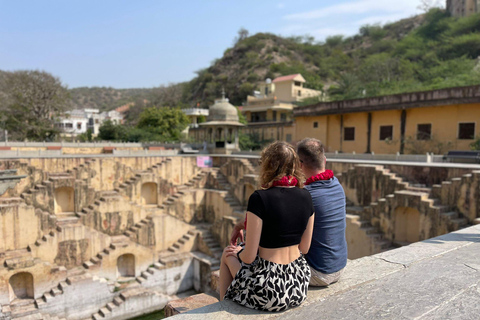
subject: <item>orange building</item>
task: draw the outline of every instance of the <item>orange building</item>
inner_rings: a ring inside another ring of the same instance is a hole
[[[346,152],[387,154],[398,153],[414,153],[418,154],[429,152],[440,154],[452,150],[469,150],[471,144],[480,133],[478,126],[480,122],[480,85],[475,86],[462,87],[368,98],[333,102],[324,102],[313,105],[295,108],[293,112],[295,119],[295,140],[300,140],[306,137],[315,137],[324,142],[330,152]]]

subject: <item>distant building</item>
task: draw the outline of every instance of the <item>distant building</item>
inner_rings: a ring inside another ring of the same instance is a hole
[[[447,0],[447,4],[446,5],[447,11],[451,13],[452,16],[459,17],[466,17],[476,13],[480,13],[480,0]]]
[[[262,83],[258,84],[259,90],[254,92],[254,96],[248,96],[247,101],[242,108],[242,112],[245,116],[249,125],[241,131],[258,136],[258,140],[284,140],[290,142],[293,138],[294,130],[292,118],[292,112],[298,102],[310,97],[322,96],[322,91],[304,88],[305,80],[301,74],[294,74],[275,78],[273,81],[269,79]]]
[[[204,143],[204,148],[208,150],[210,153],[221,154],[231,154],[232,152],[239,151],[239,138],[238,133],[240,128],[244,126],[244,125],[240,123],[237,110],[228,100],[223,92],[223,97],[215,101],[215,103],[208,110],[209,113],[206,122],[201,123],[196,127],[191,127],[189,134],[195,141]]]
[[[117,111],[114,110],[100,113],[99,109],[77,109],[68,111],[61,117],[57,120],[55,126],[61,130],[66,136],[75,136],[79,134],[86,133],[89,128],[94,136],[98,134],[100,126],[106,121],[109,120],[115,124],[119,124],[123,123],[123,115]]]
[[[480,85],[466,87],[450,88],[435,90],[374,97],[341,101],[323,102],[307,106],[298,107],[294,110],[295,122],[295,140],[300,140],[306,137],[313,137],[321,140],[330,152],[392,154],[399,153],[415,153],[434,152],[438,154],[445,153],[450,150],[470,150],[470,145],[480,134],[479,124],[480,114]]]

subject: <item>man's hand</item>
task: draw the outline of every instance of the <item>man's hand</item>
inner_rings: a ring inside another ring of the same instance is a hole
[[[237,240],[240,239],[240,242],[244,242],[244,223],[245,222],[241,221],[234,226],[231,237],[230,241],[230,245],[235,246],[237,245]]]

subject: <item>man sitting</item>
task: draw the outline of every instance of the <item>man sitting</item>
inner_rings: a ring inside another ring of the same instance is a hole
[[[337,178],[334,178],[332,170],[325,170],[326,159],[324,152],[324,146],[319,140],[311,138],[305,138],[297,144],[297,151],[301,164],[302,169],[307,179],[305,183],[305,188],[309,191],[312,198],[315,211],[315,220],[311,246],[305,257],[310,267],[312,274],[310,282],[310,286],[327,286],[339,280],[347,261],[347,245],[345,236],[346,222],[346,203],[344,191]]]

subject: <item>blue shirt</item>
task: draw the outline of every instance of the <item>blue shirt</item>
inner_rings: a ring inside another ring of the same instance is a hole
[[[337,178],[333,177],[332,179],[316,181],[304,187],[311,193],[311,195],[315,211],[315,220],[311,246],[305,257],[310,266],[321,273],[328,274],[336,272],[344,268],[346,265],[348,253],[345,235],[346,223],[346,203],[344,191]]]

